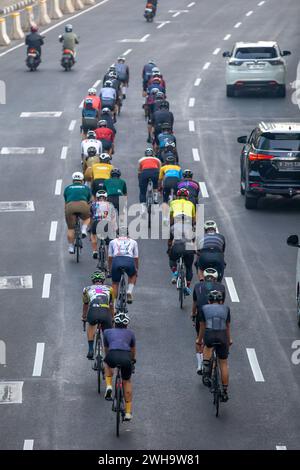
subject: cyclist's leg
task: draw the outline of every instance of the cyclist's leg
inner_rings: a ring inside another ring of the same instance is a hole
[[[210,376],[209,378],[210,372],[210,362],[212,354],[212,339],[211,334],[206,331],[204,337],[203,361],[203,384],[207,386],[210,386]]]
[[[152,170],[152,174],[151,178],[153,183],[154,203],[158,203],[158,186],[159,174],[159,170],[154,170],[156,169]]]
[[[89,307],[87,315],[87,333],[88,347],[88,351],[87,358],[89,359],[93,359],[93,350],[94,338],[97,326],[98,311],[97,313],[98,308],[96,307]]]
[[[148,180],[146,173],[147,173],[147,170],[145,170],[140,173],[139,178],[140,197],[140,203],[146,203],[146,196]]]
[[[125,407],[125,420],[130,420],[132,417],[132,386],[131,377],[132,369],[131,360],[131,356],[130,352],[124,351],[119,351],[119,362],[121,366],[121,371],[123,382],[124,391]]]
[[[98,255],[97,246],[97,234],[96,230],[97,230],[98,221],[94,221],[92,222],[91,233],[91,239],[93,254],[93,258],[96,259],[97,259]]]
[[[80,217],[82,221],[82,226],[81,230],[82,232],[82,236],[85,237],[87,236],[87,230],[90,223],[90,207],[88,203],[83,201],[80,201],[78,205],[80,206]]]
[[[72,255],[75,251],[74,252],[75,231],[74,229],[76,221],[76,217],[74,214],[76,211],[75,207],[73,202],[70,202],[66,204],[65,213],[65,217],[68,230],[67,233],[67,238],[69,245],[69,251]]]
[[[125,257],[127,259],[124,262],[125,266],[124,266],[126,274],[128,275],[127,299],[127,303],[132,303],[133,298],[132,297],[134,286],[135,286],[137,277],[136,276],[136,271],[134,259],[135,258]]]
[[[223,401],[227,401],[228,400],[227,389],[228,391],[229,377],[228,358],[229,350],[229,346],[226,338],[226,334],[225,333],[221,339],[220,337],[220,342],[221,344],[216,347],[217,355],[219,359],[219,362],[221,374],[221,378],[223,389],[222,399]]]
[[[112,287],[115,301],[117,299],[118,293],[118,288],[121,277],[122,260],[119,258],[124,258],[122,257],[118,256],[113,258],[112,263]]]
[[[114,369],[117,364],[115,360],[115,355],[116,351],[109,351],[106,356],[104,360],[105,376],[106,386],[105,399],[111,401],[112,399],[112,382],[114,371]]]
[[[186,274],[187,290],[188,295],[190,295],[191,294],[190,287],[193,276],[193,267],[194,255],[193,253],[189,251],[185,251],[183,258],[186,270]]]

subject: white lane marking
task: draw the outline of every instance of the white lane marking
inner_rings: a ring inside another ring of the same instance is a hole
[[[187,4],[187,8],[190,8],[195,5],[195,2],[191,2],[188,6]]]
[[[253,11],[248,11],[246,14],[246,15],[248,18],[251,14],[252,16]]]
[[[70,124],[68,129],[69,131],[73,131],[76,125],[76,120],[72,120]]]
[[[146,42],[146,41],[150,36],[150,34],[145,34],[147,35],[143,36],[144,37],[140,39],[140,42]]]
[[[59,117],[63,114],[62,113],[61,111],[54,111],[48,112],[45,111],[41,112],[22,112],[20,115],[21,118],[25,118],[30,117],[35,118],[48,117]]]
[[[97,88],[101,82],[101,79],[97,80],[92,86],[92,88]]]
[[[170,23],[170,21],[162,21],[161,24],[160,23],[157,27],[157,29],[159,29],[165,26],[165,25]]]
[[[57,230],[58,222],[56,221],[52,221],[51,224],[50,228],[49,241],[55,241],[56,239]]]
[[[210,67],[211,63],[210,62],[206,62],[204,66],[203,65],[203,70],[206,70]]]
[[[23,276],[12,276],[0,277],[0,289],[11,289],[22,288],[20,289],[27,288],[32,288],[33,286],[32,276],[30,275],[27,275]]]
[[[43,360],[44,357],[45,343],[37,343],[36,348],[36,352],[34,366],[32,376],[41,376],[42,372]]]
[[[129,49],[127,50],[121,55],[126,56],[132,52],[132,49]]]
[[[189,131],[191,132],[195,132],[195,122],[192,120],[190,120],[189,123]]]
[[[63,146],[61,152],[61,157],[59,158],[63,159],[66,159],[68,151],[68,146]],[[74,129],[75,125],[74,126],[72,130]],[[70,131],[70,126],[69,129]],[[76,121],[75,122],[76,124]]]
[[[220,52],[221,48],[216,48],[213,53],[213,55],[216,55]]]
[[[24,440],[23,449],[24,450],[33,450],[34,440],[32,439],[26,439],[28,440]]]
[[[83,107],[84,103],[84,99],[83,99],[80,104],[79,107],[81,110]]]
[[[247,353],[250,364],[255,380],[255,381],[259,382],[263,382],[265,381],[261,370],[257,359],[256,353],[254,348],[246,348]]]
[[[200,159],[199,150],[197,148],[193,148],[192,150],[193,156],[194,161],[200,161]]]
[[[0,381],[0,404],[9,404],[22,403],[22,395],[23,381],[14,381],[8,382]]]
[[[200,190],[203,198],[208,198],[209,196],[205,182],[199,182]]]
[[[43,287],[42,294],[42,298],[49,298],[50,296],[50,290],[52,274],[45,274],[44,276]]]
[[[102,1],[93,6],[92,6],[88,8],[61,21],[50,27],[45,30],[41,31],[44,34],[54,29],[67,22],[70,22],[71,20],[76,18],[108,2],[110,0],[102,0]],[[22,43],[15,46],[0,54],[0,58],[1,57],[13,51],[18,48],[23,46],[25,44],[23,41]]]
[[[276,450],[287,450],[287,447],[283,445],[276,445]]]
[[[31,212],[35,210],[33,201],[0,201],[0,212],[20,212],[29,211]]]
[[[195,98],[191,98],[190,97],[188,106],[190,107],[194,107],[195,103]]]
[[[56,180],[55,191],[55,195],[59,195],[61,194],[62,184],[62,179],[58,179]]]
[[[176,17],[180,15],[182,13],[179,11],[175,13],[171,16],[175,18]]]
[[[232,277],[225,277],[225,279],[227,286],[231,299],[232,302],[240,302]]]
[[[43,154],[45,150],[45,148],[43,147],[34,147],[30,148],[20,147],[3,147],[1,150],[0,154],[4,155],[13,154]]]
[[[262,1],[258,3],[258,6],[262,6],[265,2],[266,1]]]
[[[199,86],[202,80],[201,78],[197,78],[194,83],[194,86]]]
[[[223,40],[227,41],[231,36],[231,34],[227,34],[223,39]]]
[[[235,24],[234,28],[239,28],[242,24],[242,22],[239,22]]]

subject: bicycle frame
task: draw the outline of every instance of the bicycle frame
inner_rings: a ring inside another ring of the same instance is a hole
[[[97,371],[97,380],[98,392],[100,395],[101,381],[101,374],[104,381],[105,378],[104,371],[103,357],[104,359],[104,349],[103,334],[102,330],[101,325],[102,324],[98,323],[97,328],[94,339],[94,364],[93,369]]]
[[[101,238],[98,250],[98,259],[97,268],[104,272],[106,272],[108,271],[107,264],[107,249],[105,240]]]
[[[151,207],[154,202],[154,195],[153,186],[153,182],[151,178],[149,178],[148,181],[146,196],[146,203],[148,215],[148,227],[150,230],[151,226]]]
[[[117,373],[115,381],[114,397],[113,399],[112,410],[116,412],[116,433],[117,437],[119,437],[120,431],[120,422],[122,418],[122,422],[124,421],[125,413],[125,406],[123,386],[123,382],[121,374],[121,370],[119,365],[117,365]]]
[[[217,354],[216,351],[215,345],[214,344],[210,363],[210,367],[211,385],[210,390],[212,394],[213,392],[213,403],[216,409],[216,417],[220,416],[219,415],[219,409],[221,394],[220,377],[220,373]]]

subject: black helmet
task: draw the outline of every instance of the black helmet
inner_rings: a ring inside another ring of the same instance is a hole
[[[219,291],[214,290],[214,291],[209,292],[208,296],[208,300],[211,301],[217,301],[219,302],[223,300],[223,293]]]
[[[163,100],[165,99],[165,95],[162,91],[158,91],[156,94],[155,99],[159,101],[159,100]]]
[[[172,128],[170,124],[166,122],[164,123],[162,123],[161,126],[161,130],[164,131],[171,131],[171,127]]]
[[[183,171],[183,178],[193,178],[193,172],[191,170],[187,169]]]
[[[105,84],[104,82],[104,87],[112,87],[113,84],[111,80],[106,80]]]
[[[67,24],[65,27],[65,32],[72,32],[73,30],[73,28],[71,24]]]
[[[171,164],[174,163],[175,163],[176,159],[176,157],[170,152],[169,151],[166,157],[166,162]]]
[[[91,279],[93,283],[94,283],[98,281],[105,283],[104,282],[106,278],[105,273],[101,271],[95,271],[95,272],[91,274]]]
[[[110,176],[113,177],[118,177],[118,179],[121,175],[121,173],[120,169],[116,168],[115,168],[111,170]]]
[[[160,109],[168,109],[169,111],[169,102],[166,100],[165,100],[161,102],[160,105]]]
[[[89,157],[92,157],[97,155],[97,150],[96,148],[91,146],[91,148],[90,146],[87,150],[87,153]]]
[[[145,156],[153,156],[154,154],[153,149],[150,147],[148,147],[145,151]]]

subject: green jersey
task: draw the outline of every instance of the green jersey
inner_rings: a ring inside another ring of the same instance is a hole
[[[108,196],[118,196],[127,195],[127,188],[125,180],[118,178],[113,177],[115,178],[106,179],[104,183]]]
[[[91,198],[91,194],[90,190],[86,185],[73,183],[65,188],[64,193],[64,198],[66,203],[72,202],[75,201],[84,201],[89,202]]]

